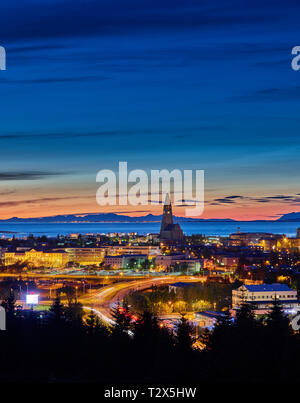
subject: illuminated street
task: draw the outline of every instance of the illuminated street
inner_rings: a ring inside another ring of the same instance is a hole
[[[111,310],[112,308],[117,302],[121,302],[126,295],[133,291],[141,291],[151,287],[153,285],[159,286],[160,285],[164,285],[172,283],[179,279],[170,276],[166,276],[162,278],[156,278],[148,280],[129,281],[129,282],[116,283],[110,286],[104,287],[101,291],[80,299],[85,308],[86,307],[93,308],[101,318],[103,320],[108,323],[112,323]],[[181,276],[180,280],[187,282],[198,282],[199,279],[188,276]]]

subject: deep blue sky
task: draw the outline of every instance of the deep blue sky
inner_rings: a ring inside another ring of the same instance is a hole
[[[11,0],[1,7],[0,44],[7,49],[7,71],[0,71],[1,104],[0,113],[1,121],[0,216],[33,216],[64,212],[100,211],[95,202],[95,177],[98,170],[105,168],[115,169],[119,160],[128,161],[129,168],[152,169],[163,168],[206,169],[206,217],[273,218],[278,214],[299,210],[299,151],[300,147],[299,124],[300,73],[291,69],[291,49],[300,43],[299,15],[300,7],[297,1],[265,1],[119,0],[64,0],[29,0],[25,2]]]

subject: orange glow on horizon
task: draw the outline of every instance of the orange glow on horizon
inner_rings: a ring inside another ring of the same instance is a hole
[[[101,206],[97,205],[95,200],[86,200],[83,196],[81,204],[79,199],[72,203],[72,199],[63,201],[27,204],[27,203],[9,207],[9,202],[6,203],[6,206],[0,209],[0,219],[7,219],[12,217],[27,218],[34,218],[57,215],[80,214],[94,213],[98,214],[105,213],[113,213],[131,216],[144,216],[148,214],[158,215],[162,214],[162,205],[152,206]],[[269,203],[263,206],[255,204],[244,207],[237,204],[228,206],[206,206],[203,215],[198,218],[209,219],[233,219],[238,221],[263,220],[276,220],[281,215],[296,211],[294,207],[281,203]],[[185,217],[185,207],[173,206],[173,215]]]

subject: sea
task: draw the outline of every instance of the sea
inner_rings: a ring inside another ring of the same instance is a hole
[[[5,238],[9,238],[13,236],[17,238],[22,238],[31,234],[35,236],[45,235],[48,237],[55,237],[58,235],[65,235],[77,233],[86,234],[99,234],[136,232],[142,235],[150,233],[158,233],[160,229],[160,222],[128,223],[99,223],[0,223],[0,237]],[[300,227],[300,222],[261,221],[245,222],[210,222],[181,222],[180,224],[185,235],[200,234],[208,236],[227,236],[235,232],[239,229],[242,232],[265,232],[277,234],[284,234],[290,237],[296,236],[297,227]]]

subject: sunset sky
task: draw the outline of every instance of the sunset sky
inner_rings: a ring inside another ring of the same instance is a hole
[[[134,215],[161,214],[161,206],[114,206],[100,207],[96,202],[96,173],[102,169],[118,170],[118,161],[128,161],[128,169],[205,169],[205,210],[202,218],[275,219],[284,213],[300,211],[300,71],[291,70],[291,49],[300,44],[299,1],[271,1],[171,0],[29,0],[25,2],[12,0],[1,5],[0,44],[7,50],[7,71],[0,71],[1,104],[0,113],[0,218],[44,216],[62,214],[112,211]],[[184,215],[185,207],[178,207],[173,210],[178,215]]]

